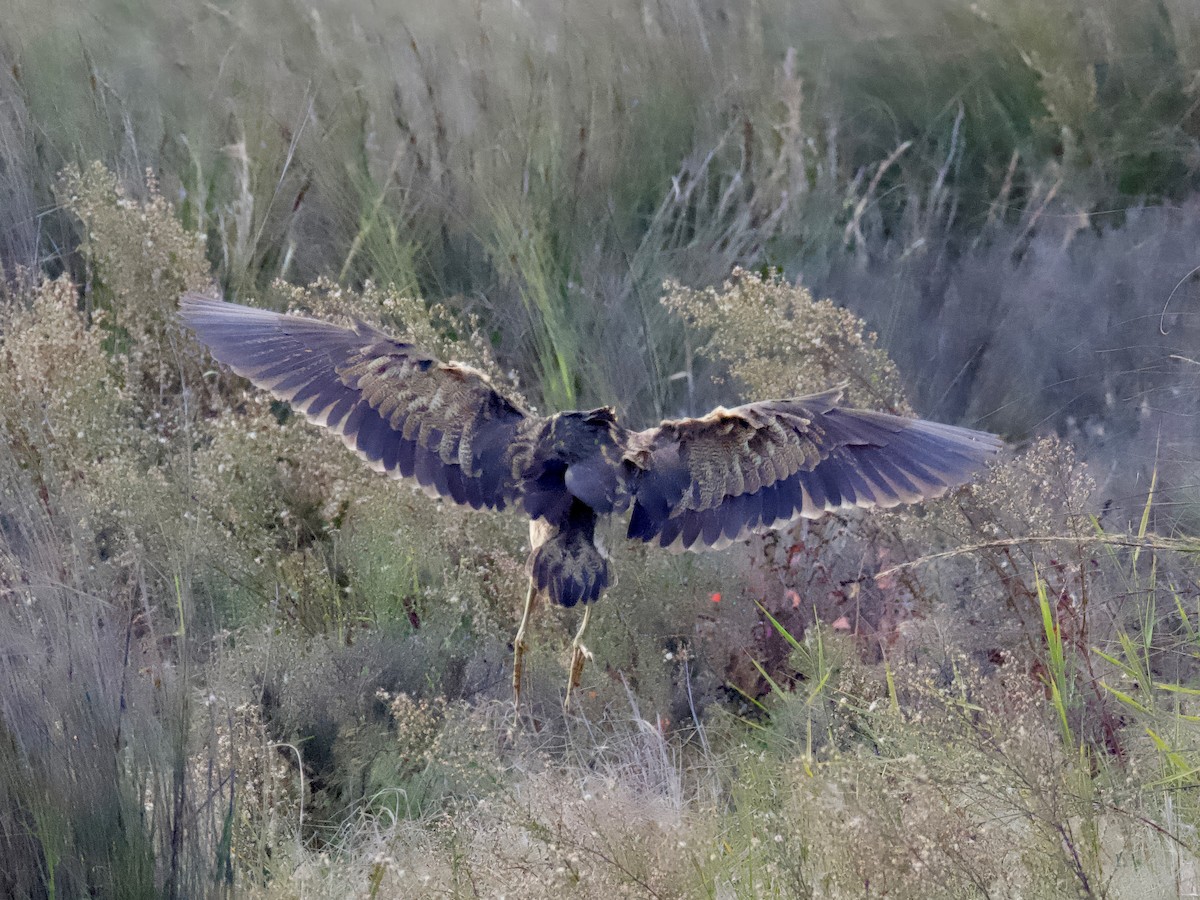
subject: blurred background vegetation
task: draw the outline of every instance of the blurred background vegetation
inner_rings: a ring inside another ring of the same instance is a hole
[[[1200,239],[1200,7],[1185,0],[878,0],[361,3],[3,0],[0,11],[0,859],[0,894],[22,897],[131,896],[1172,897],[1198,889],[1200,611],[1193,537],[1200,529],[1197,272]],[[231,299],[369,319],[492,372],[542,410],[612,403],[634,426],[739,400],[848,384],[854,401],[997,431],[1018,448],[977,485],[921,511],[832,518],[712,556],[665,557],[622,546],[618,585],[598,608],[583,709],[568,718],[558,708],[570,614],[543,611],[523,715],[507,706],[509,645],[523,591],[524,527],[515,517],[468,515],[376,478],[349,454],[215,366],[173,320],[178,293],[215,284]]]

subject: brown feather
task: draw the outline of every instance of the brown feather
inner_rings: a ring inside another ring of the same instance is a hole
[[[522,461],[541,422],[496,390],[482,372],[460,364],[445,364],[362,323],[352,329],[223,302],[190,293],[181,300],[182,318],[220,362],[293,406],[311,420],[340,434],[344,442],[375,468],[397,477],[415,477],[426,492],[476,506],[501,508],[519,498]]]
[[[541,538],[541,543],[536,543],[527,561],[527,571],[537,588],[547,593],[559,604],[570,607],[579,603],[588,604],[598,599],[610,583],[610,572],[607,558],[596,542],[594,530],[597,518],[594,512],[584,504],[575,502],[566,521],[561,526],[549,524],[534,539]]]
[[[720,407],[702,418],[664,421],[659,427],[632,435],[626,458],[636,469],[629,537],[681,549],[724,546],[753,532],[781,527],[801,517],[814,518],[833,508],[891,506],[935,497],[963,482],[1003,445],[995,436],[951,426],[840,407],[836,391],[788,400],[752,403],[729,410]]]

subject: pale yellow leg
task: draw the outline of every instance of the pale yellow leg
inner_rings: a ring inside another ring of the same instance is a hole
[[[521,621],[514,642],[513,681],[514,702],[519,708],[523,665],[523,659],[526,649],[525,635],[531,614],[536,604],[537,591],[534,583],[531,578]]]
[[[583,669],[587,660],[592,658],[592,653],[583,645],[582,640],[589,621],[591,605],[587,604],[585,608],[581,622],[572,644],[572,652],[569,671],[569,677],[563,704],[565,710],[569,710],[573,690],[579,685]]]

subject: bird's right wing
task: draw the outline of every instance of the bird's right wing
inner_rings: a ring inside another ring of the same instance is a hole
[[[830,510],[847,507],[888,507],[936,497],[965,481],[1004,445],[995,435],[927,421],[841,407],[837,392],[749,404],[732,409],[719,408],[703,418],[665,421],[659,427],[632,435],[626,459],[635,469],[630,481],[635,496],[627,536],[667,547],[721,547],[752,532],[781,527],[800,517],[815,518]]]
[[[541,421],[496,390],[484,374],[464,365],[445,364],[362,323],[353,329],[220,301],[197,294],[186,294],[180,302],[182,320],[220,361],[304,414],[309,420],[332,430],[373,467],[397,477],[413,477],[429,492],[475,507],[503,508],[520,497],[518,456]]]

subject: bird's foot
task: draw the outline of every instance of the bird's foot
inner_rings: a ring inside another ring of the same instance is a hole
[[[514,641],[513,673],[512,678],[514,704],[519,710],[520,702],[524,655],[526,651],[526,644],[524,638],[519,635]]]
[[[526,639],[526,633],[531,614],[536,604],[537,592],[532,579],[527,594],[519,627],[513,642],[514,657],[513,662],[513,685],[514,705],[519,711],[524,656],[527,648]]]
[[[572,653],[569,670],[569,675],[563,704],[564,710],[569,711],[572,694],[575,688],[579,687],[583,670],[587,661],[593,659],[593,654],[580,642],[575,642],[572,646]]]

